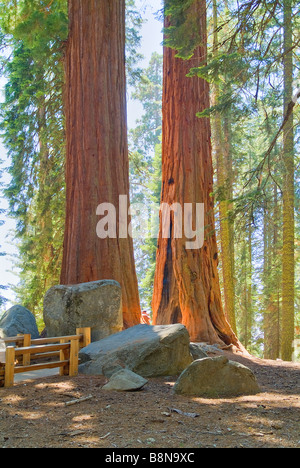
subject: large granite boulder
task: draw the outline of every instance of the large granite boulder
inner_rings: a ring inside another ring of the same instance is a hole
[[[32,339],[36,339],[39,338],[39,333],[35,317],[29,310],[22,306],[16,305],[11,308],[5,312],[0,321],[0,338],[13,337],[19,334],[30,334]]]
[[[158,326],[140,325],[131,328],[92,344],[80,352],[81,363],[79,372],[89,375],[105,375],[109,377],[122,368],[126,368],[145,378],[161,376],[176,375],[180,373],[193,361],[189,347],[190,340],[188,331],[183,325]]]
[[[260,389],[254,375],[250,369],[238,363],[229,361],[224,355],[220,357],[208,358],[195,361],[183,372],[176,383],[174,390],[176,394],[211,398],[232,397],[246,395],[254,395],[260,393]]]
[[[92,341],[96,341],[121,331],[123,327],[122,296],[121,286],[118,282],[110,280],[104,280],[82,284],[69,286],[56,286],[50,289],[46,294],[44,300],[44,319],[48,336],[62,336],[75,334],[77,328],[90,327]]]

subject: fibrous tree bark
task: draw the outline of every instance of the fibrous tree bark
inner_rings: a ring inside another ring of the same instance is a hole
[[[88,282],[104,279],[114,279],[122,285],[124,322],[125,328],[140,323],[141,315],[132,240],[129,236],[119,236],[119,195],[129,196],[129,173],[126,112],[125,43],[125,0],[69,0],[69,14],[70,28],[65,60],[66,78],[65,100],[67,149],[66,160],[66,219],[63,263],[61,277],[61,284],[71,284]],[[96,215],[97,206],[103,203],[111,203],[116,209],[116,238],[97,238],[96,227],[99,219]],[[122,214],[129,223],[128,212]]]
[[[168,47],[164,48],[163,128],[162,151],[162,202],[171,206],[176,202],[183,207],[185,203],[203,203],[205,207],[205,240],[202,248],[191,250],[186,249],[187,237],[178,238],[174,235],[175,215],[171,210],[170,239],[163,238],[162,218],[159,233],[153,300],[154,323],[158,324],[182,323],[188,328],[192,341],[240,345],[223,312],[218,274],[218,255],[215,231],[213,188],[213,176],[210,121],[206,118],[199,119],[195,114],[209,107],[209,84],[198,77],[187,77],[190,69],[202,65],[206,57],[206,2],[197,0],[192,3],[190,13],[199,20],[198,26],[202,36],[202,44],[195,49],[193,57],[187,61],[176,57],[176,51]],[[166,28],[171,24],[170,18],[166,17]]]

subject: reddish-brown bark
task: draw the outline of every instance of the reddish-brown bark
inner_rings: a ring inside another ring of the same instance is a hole
[[[66,54],[66,85],[65,96],[67,151],[66,158],[66,175],[67,197],[64,251],[61,278],[61,284],[73,284],[105,279],[116,279],[122,286],[123,296],[124,325],[128,327],[140,323],[141,317],[137,280],[135,269],[132,239],[98,239],[95,229],[100,218],[96,216],[97,206],[102,203],[111,203],[117,208],[117,234],[119,214],[119,195],[129,195],[129,177],[126,108],[125,47],[125,0],[69,0],[69,14],[70,28]]]
[[[163,127],[163,141],[162,202],[172,205],[174,203],[205,203],[205,243],[201,249],[193,250],[186,250],[186,238],[174,239],[174,215],[171,216],[171,239],[163,239],[161,225],[158,246],[153,301],[154,323],[165,324],[181,322],[188,328],[192,341],[240,345],[227,320],[223,311],[218,275],[218,253],[215,232],[214,201],[211,195],[213,191],[213,176],[210,119],[200,119],[195,115],[209,106],[209,84],[198,77],[186,77],[192,67],[200,66],[206,56],[206,45],[196,48],[193,58],[185,61],[176,57],[176,52],[165,46],[164,53]],[[195,1],[192,7],[199,20],[199,29],[203,34],[203,44],[206,44],[206,14],[205,1]],[[165,26],[169,25],[168,18]]]

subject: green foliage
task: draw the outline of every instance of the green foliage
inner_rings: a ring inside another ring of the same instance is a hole
[[[131,146],[130,165],[131,199],[133,203],[143,203],[143,205],[150,208],[152,204],[159,204],[161,192],[161,142],[162,120],[162,56],[154,52],[151,58],[148,66],[142,73],[140,82],[136,86],[133,95],[134,98],[142,103],[144,112],[140,120],[136,121],[136,127],[130,131],[130,142]],[[136,263],[136,267],[139,283],[142,306],[151,309],[155,268],[157,239],[148,238],[143,240],[139,239],[134,240]]]
[[[1,295],[1,291],[5,290],[6,288],[6,287],[0,284],[0,309],[7,301],[5,297]],[[0,227],[3,226],[4,222],[4,221],[2,218],[5,212],[1,207],[0,209]],[[1,189],[3,185],[1,181],[2,173],[1,167],[0,169],[0,187]],[[5,256],[5,253],[0,250],[0,260],[1,258],[1,257]],[[1,246],[0,244],[0,248],[1,250]],[[1,165],[1,160],[0,163]]]
[[[65,141],[63,98],[64,75],[63,56],[68,33],[68,0],[1,0],[0,5],[0,46],[3,51],[2,66],[7,82],[5,89],[5,101],[1,108],[1,129],[5,146],[11,162],[10,169],[11,182],[4,192],[9,202],[10,213],[17,221],[17,236],[20,252],[20,283],[16,290],[18,300],[39,317],[42,310],[43,297],[47,289],[59,282],[64,231],[65,209],[65,181],[64,177]],[[130,84],[138,79],[140,71],[137,65],[141,58],[138,50],[140,43],[140,29],[143,21],[135,6],[134,0],[127,0],[126,30],[127,40],[127,72]]]
[[[231,155],[233,163],[233,189],[231,214],[235,223],[235,287],[239,336],[244,343],[250,343],[249,350],[263,358],[271,334],[265,327],[268,322],[269,314],[273,314],[274,342],[278,341],[279,327],[281,312],[282,241],[282,193],[284,168],[282,164],[283,146],[282,133],[278,134],[284,118],[283,111],[283,98],[284,94],[282,58],[283,42],[283,11],[281,2],[260,2],[252,0],[242,2],[238,5],[234,2],[218,3],[219,44],[210,44],[207,64],[191,71],[190,76],[198,75],[220,88],[220,96],[218,104],[200,114],[200,118],[209,116],[213,119],[220,113],[223,127],[229,118],[231,139]],[[293,28],[296,32],[298,20],[297,2],[293,2],[294,6]],[[295,34],[293,48],[298,65],[297,51],[299,47],[299,40]],[[217,201],[222,199],[222,186],[216,189]],[[295,109],[295,116],[299,123],[299,111]],[[271,146],[276,134],[278,137],[275,144]],[[296,279],[296,291],[300,288]]]
[[[144,21],[140,13],[136,10],[135,0],[126,0],[126,64],[128,83],[130,86],[134,86],[136,82],[140,79],[141,71],[138,65],[143,58],[143,56],[139,53],[139,49],[141,44],[141,38],[140,31]]]
[[[43,296],[48,288],[59,281],[60,260],[63,238],[64,212],[64,125],[62,92],[63,84],[63,44],[67,36],[67,2],[57,1],[50,2],[29,0],[18,2],[16,10],[9,2],[2,2],[0,9],[5,10],[2,27],[6,34],[5,39],[12,51],[8,58],[3,57],[3,64],[7,81],[5,88],[5,101],[1,108],[1,127],[4,143],[11,161],[10,170],[11,182],[5,193],[9,201],[10,213],[17,220],[17,235],[19,239],[21,280],[16,292],[23,304],[38,315],[42,309]]]
[[[142,247],[142,251],[147,255],[148,263],[147,267],[144,268],[143,275],[140,282],[141,286],[141,295],[150,311],[152,299],[155,271],[156,266],[157,244],[157,239],[150,237],[144,241],[146,242]],[[152,164],[153,170],[152,176],[148,184],[148,188],[150,192],[150,204],[160,205],[162,184],[162,147],[160,142],[155,148],[155,153]],[[156,226],[158,232],[159,226]]]
[[[155,147],[160,141],[162,118],[161,114],[162,86],[162,56],[156,53],[154,53],[151,58],[148,68],[142,73],[140,81],[137,84],[133,93],[132,97],[142,103],[144,112],[140,120],[137,121],[135,129],[131,130],[130,135],[132,142],[134,148],[142,153],[147,158],[149,151],[150,153],[150,157],[153,157]]]
[[[199,3],[200,0],[165,0],[165,14],[168,19],[169,23],[165,30],[165,45],[174,49],[177,51],[177,56],[183,59],[188,59],[192,57],[195,49],[203,43],[203,33],[199,28],[199,18],[194,9],[195,4]]]

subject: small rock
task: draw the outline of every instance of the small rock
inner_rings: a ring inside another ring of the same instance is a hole
[[[146,443],[150,445],[156,442],[157,441],[153,438],[148,438],[146,441]]]
[[[207,355],[212,355],[219,356],[224,355],[224,353],[218,344],[212,345],[211,345],[207,343],[191,343],[191,345],[195,348],[196,347],[200,350]]]
[[[108,391],[137,391],[142,389],[148,382],[147,380],[140,376],[134,373],[127,369],[122,369],[116,373],[112,375],[112,376],[108,384],[103,387],[103,390]]]
[[[273,423],[272,422],[271,427],[276,430],[280,430],[283,429],[284,425],[283,423]]]
[[[194,360],[198,360],[200,359],[207,358],[208,356],[206,352],[204,351],[203,346],[202,344],[198,343],[191,343],[190,346],[190,350]]]

